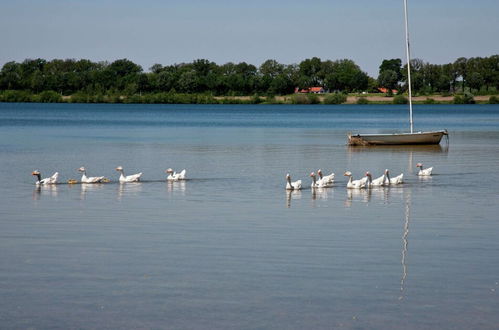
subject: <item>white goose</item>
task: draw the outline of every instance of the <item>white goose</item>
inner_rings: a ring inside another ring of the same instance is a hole
[[[86,174],[86,170],[83,166],[79,168],[78,171],[83,173],[82,175],[81,182],[84,183],[100,183],[106,181],[106,179],[104,176],[96,177],[87,177]]]
[[[302,186],[302,181],[300,180],[296,180],[298,181],[291,182],[291,179],[290,174],[287,174],[286,177],[287,182],[286,185],[286,190],[301,190]]]
[[[313,181],[311,185],[312,188],[328,188],[333,186],[333,181],[328,181],[325,176],[321,179],[317,179],[315,173],[313,172],[309,175],[311,176]]]
[[[142,174],[142,172],[135,174],[127,176],[124,175],[124,172],[122,166],[118,166],[115,170],[121,173],[119,180],[120,183],[132,182],[136,182],[140,181],[140,178]]]
[[[311,172],[310,176],[312,179],[311,188],[321,188],[325,187],[324,182],[322,179],[319,180],[318,181],[314,172]]]
[[[417,167],[420,169],[418,173],[418,176],[431,176],[432,174],[433,167],[427,168],[428,169],[423,169],[423,164],[421,163],[417,163],[416,166]]]
[[[32,176],[33,175],[37,177],[37,181],[34,183],[37,185],[57,184],[57,181],[59,173],[57,172],[54,173],[51,177],[47,178],[41,179],[41,176],[40,171],[36,170],[32,172]]]
[[[329,175],[323,175],[323,174],[320,168],[317,172],[318,175],[320,179],[329,184],[330,183],[332,184],[334,181],[335,174],[333,173],[332,173]]]
[[[395,185],[402,184],[403,182],[403,173],[393,178],[390,178],[389,170],[387,169],[385,169],[385,174],[387,184],[391,185]]]
[[[347,188],[352,189],[359,189],[366,188],[367,181],[367,177],[357,180],[353,180],[352,172],[348,171],[344,173],[344,176],[348,176],[349,177],[349,181],[347,183]]]
[[[367,187],[377,187],[387,185],[388,183],[386,180],[386,173],[385,173],[381,176],[373,180],[372,177],[371,173],[368,171],[367,173],[366,171],[367,184],[366,182]]]
[[[180,173],[176,173],[173,169],[170,168],[166,170],[165,173],[169,174],[166,180],[173,181],[185,180],[186,171],[184,168]]]

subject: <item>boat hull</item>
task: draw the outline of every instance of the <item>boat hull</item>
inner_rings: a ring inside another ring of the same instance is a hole
[[[405,133],[383,134],[355,134],[357,135],[349,134],[348,137],[348,144],[354,146],[383,145],[434,145],[439,144],[443,136],[449,133],[445,130],[440,131],[427,132]]]

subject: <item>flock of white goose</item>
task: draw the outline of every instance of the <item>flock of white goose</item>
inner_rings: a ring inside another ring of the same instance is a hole
[[[32,172],[32,175],[37,177],[36,185],[42,185],[57,184],[58,182],[59,173],[57,171],[50,177],[42,179],[40,171],[36,170]],[[85,167],[81,167],[77,170],[82,173],[81,183],[103,183],[110,182],[110,180],[103,176],[88,177],[86,173]],[[122,183],[139,182],[142,174],[142,172],[130,175],[125,175],[124,171],[122,166],[118,166],[115,170],[120,172],[119,182]],[[164,172],[169,175],[167,176],[166,180],[171,181],[178,181],[186,179],[186,171],[185,169],[178,173],[173,170],[174,169],[169,168]],[[68,183],[78,183],[78,181],[74,180],[68,180]]]
[[[390,172],[387,168],[380,177],[373,179],[371,174],[368,170],[363,178],[356,180],[353,179],[353,175],[350,171],[346,171],[343,175],[349,177],[346,187],[350,189],[366,189],[375,187],[399,185],[403,183],[403,173],[395,177],[390,177]],[[317,175],[313,172],[309,175],[312,179],[311,188],[328,188],[333,186],[335,174],[333,172],[329,175],[323,175],[321,170],[319,168]],[[289,172],[286,176],[286,190],[298,190],[302,189],[302,180],[292,181]],[[419,169],[417,176],[431,176],[433,167],[424,169],[422,163],[415,164]]]
[[[364,177],[355,181],[351,172],[347,171],[343,174],[349,178],[346,187],[350,189],[365,189],[374,187],[398,185],[403,183],[403,173],[395,177],[390,177],[390,172],[387,168],[380,177],[373,179],[370,172],[366,172]],[[317,175],[313,172],[309,175],[312,179],[311,188],[328,188],[333,186],[334,182],[335,174],[324,175],[319,168]],[[31,173],[37,177],[36,185],[41,185],[58,184],[59,173],[57,171],[50,177],[42,179],[40,171],[36,170]],[[85,167],[81,167],[77,170],[82,173],[82,175],[80,183],[104,183],[111,181],[103,176],[97,176],[91,177],[87,176]],[[130,175],[125,175],[122,165],[114,169],[120,173],[119,183],[139,182],[142,174],[142,172]],[[178,173],[170,168],[164,172],[168,175],[166,180],[171,181],[178,181],[186,179],[186,170],[184,169]],[[286,176],[286,190],[298,190],[302,189],[302,179],[292,182],[289,172]],[[433,167],[423,169],[423,164],[419,163],[415,166],[419,168],[418,176],[431,176]],[[69,180],[68,183],[79,183],[75,180]]]

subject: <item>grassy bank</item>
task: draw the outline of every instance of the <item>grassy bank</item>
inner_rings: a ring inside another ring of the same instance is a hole
[[[403,95],[389,96],[382,94],[350,94],[334,93],[318,95],[314,94],[294,94],[282,96],[214,96],[210,94],[159,93],[124,95],[113,95],[78,93],[71,95],[61,95],[53,91],[46,91],[36,94],[23,91],[6,90],[0,92],[0,102],[30,102],[53,103],[121,103],[144,104],[403,104],[407,103],[407,97]],[[474,96],[470,94],[442,95],[413,96],[413,104],[499,104],[499,95],[486,95]]]

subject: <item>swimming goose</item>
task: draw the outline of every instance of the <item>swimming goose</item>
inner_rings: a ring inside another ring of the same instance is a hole
[[[318,175],[320,179],[327,183],[333,183],[334,181],[335,174],[333,173],[332,173],[329,175],[323,175],[321,170],[320,168],[317,172]]]
[[[47,178],[41,179],[41,176],[40,171],[36,170],[32,172],[32,176],[33,175],[37,177],[37,181],[34,183],[37,185],[57,184],[57,181],[59,173],[57,172],[54,173],[51,177]]]
[[[131,182],[136,182],[140,181],[140,178],[142,174],[142,172],[135,174],[127,176],[124,175],[124,172],[122,166],[118,166],[115,170],[121,173],[119,180],[120,183]]]
[[[377,178],[373,180],[372,177],[371,173],[369,171],[367,172],[366,173],[367,183],[367,187],[375,187],[387,185],[388,183],[386,180],[386,173],[385,173],[380,177]]]
[[[349,180],[347,184],[347,188],[352,189],[357,189],[366,188],[367,181],[367,177],[357,180],[353,180],[352,172],[348,171],[344,173],[344,176],[348,176],[349,178]]]
[[[302,187],[302,181],[300,180],[294,181],[296,182],[291,182],[291,179],[290,174],[287,174],[286,177],[287,182],[286,185],[286,190],[300,190]]]
[[[328,188],[333,186],[333,181],[328,181],[326,176],[321,179],[317,179],[315,173],[313,172],[309,175],[312,177],[313,181],[311,185],[312,188]]]
[[[87,177],[86,174],[86,170],[83,166],[79,168],[78,171],[83,173],[82,175],[81,182],[84,183],[100,183],[104,181],[106,181],[106,179],[104,176],[96,177]]]
[[[173,181],[185,180],[186,170],[184,169],[179,173],[177,173],[170,168],[166,170],[165,173],[169,174],[166,180]]]
[[[430,176],[432,175],[432,171],[433,167],[427,168],[428,169],[423,169],[423,165],[422,163],[418,163],[417,162],[416,167],[420,168],[419,173],[418,171],[418,176]]]
[[[385,174],[387,184],[392,185],[402,184],[403,182],[403,173],[393,178],[390,178],[389,170],[387,169],[385,169]]]
[[[312,179],[311,188],[323,188],[324,186],[324,181],[321,179],[319,180],[318,181],[314,172],[311,172],[310,176]]]

